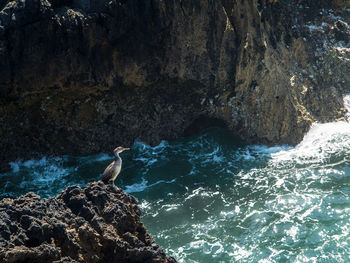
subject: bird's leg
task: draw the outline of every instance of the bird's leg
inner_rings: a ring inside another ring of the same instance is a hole
[[[115,188],[114,180],[111,180],[111,185]]]

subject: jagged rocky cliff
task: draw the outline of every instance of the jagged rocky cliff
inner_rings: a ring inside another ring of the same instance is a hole
[[[350,89],[349,13],[350,2],[346,0],[250,0],[185,0],[111,0],[0,0],[0,164],[19,157],[28,158],[34,153],[55,154],[71,153],[82,154],[109,150],[117,144],[129,145],[137,138],[154,144],[163,139],[172,139],[213,124],[226,126],[236,135],[248,140],[266,143],[297,143],[312,122],[333,120],[344,117],[342,95]]]
[[[139,262],[176,263],[175,259],[166,256],[161,248],[155,244],[152,238],[146,231],[145,227],[140,221],[140,212],[135,198],[125,193],[119,188],[105,185],[101,182],[93,182],[83,189],[77,186],[70,186],[55,198],[41,200],[39,196],[33,193],[29,193],[16,199],[1,199],[0,204],[0,261],[16,263],[45,262],[82,262],[86,263],[101,262]]]

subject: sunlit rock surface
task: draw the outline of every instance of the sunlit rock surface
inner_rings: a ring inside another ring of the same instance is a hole
[[[33,193],[29,193],[16,199],[5,198],[0,201],[0,262],[82,262],[86,263],[95,262],[176,262],[173,258],[167,257],[161,248],[155,244],[152,238],[147,232],[139,217],[141,213],[137,205],[137,199],[125,193],[118,187],[107,186],[101,182],[93,182],[83,189],[77,186],[70,186],[55,198],[41,200],[39,196]]]
[[[33,153],[50,154],[87,154],[110,150],[117,145],[128,145],[137,138],[154,145],[162,139],[172,139],[214,124],[228,127],[233,134],[254,142],[296,144],[314,121],[330,121],[344,117],[343,94],[350,91],[349,1],[256,0],[248,1],[225,0],[219,1],[206,0],[184,1],[138,0],[124,1],[35,0],[11,1],[1,0],[0,5],[0,160],[3,169],[10,159],[33,157]]]

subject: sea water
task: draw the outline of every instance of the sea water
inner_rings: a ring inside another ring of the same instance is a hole
[[[115,183],[129,193],[137,197],[143,213],[142,220],[159,245],[163,247],[167,253],[181,262],[267,262],[350,262],[350,123],[343,121],[331,123],[314,124],[297,147],[283,146],[268,147],[261,145],[250,145],[231,137],[229,132],[223,129],[213,128],[198,135],[171,142],[164,141],[154,148],[142,142],[136,142],[129,151],[121,154],[123,161],[123,169]],[[99,179],[104,169],[113,159],[111,155],[99,154],[86,157],[78,157],[66,156],[11,163],[12,172],[0,174],[0,198],[9,197],[17,197],[29,191],[33,191],[44,197],[54,196],[69,185],[76,184],[82,186]]]

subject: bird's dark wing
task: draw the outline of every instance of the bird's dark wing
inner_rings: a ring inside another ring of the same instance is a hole
[[[111,179],[113,175],[113,170],[112,168],[115,162],[113,161],[112,163],[108,165],[108,166],[105,170],[101,179],[102,179],[103,182],[108,182],[110,179],[111,181]]]

